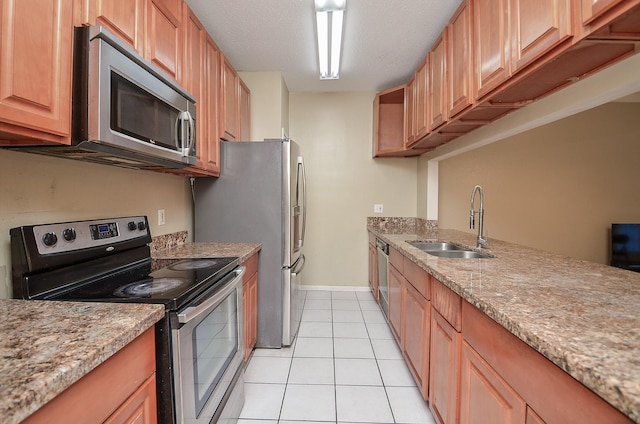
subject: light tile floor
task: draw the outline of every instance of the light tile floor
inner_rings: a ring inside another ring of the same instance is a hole
[[[280,349],[256,349],[245,371],[245,403],[238,424],[398,423],[407,424],[436,424],[415,384],[379,307],[370,292],[358,291],[308,291],[298,335],[293,347]]]

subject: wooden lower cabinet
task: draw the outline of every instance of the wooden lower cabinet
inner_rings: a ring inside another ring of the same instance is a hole
[[[155,366],[155,333],[152,327],[67,389],[26,419],[22,424],[53,423],[140,423],[157,423]]]
[[[549,360],[438,280],[432,277],[397,250],[390,246],[389,263],[389,324],[412,374],[435,419],[438,424],[512,424],[561,424],[578,422],[582,424],[631,424],[631,420]]]
[[[462,335],[448,322],[440,314],[436,309],[432,307],[431,316],[430,368],[429,377],[429,401],[431,410],[438,424],[458,423],[458,412],[460,356]]]
[[[258,323],[257,316],[258,284],[258,262],[259,254],[255,253],[242,264],[247,268],[243,280],[243,307],[244,329],[244,360],[247,361],[251,353],[256,344],[257,338],[257,327]]]
[[[462,325],[465,343],[472,348],[485,363],[524,400],[529,408],[526,414],[526,418],[522,417],[519,422],[526,420],[526,424],[547,423],[579,423],[584,424],[609,423],[631,423],[631,420],[538,352],[512,334],[481,311],[467,302],[462,302]]]
[[[424,399],[428,401],[429,361],[430,329],[430,317],[431,309],[430,302],[422,295],[410,283],[406,283],[404,310],[403,342],[402,352],[417,385],[421,392]]]
[[[402,337],[403,333],[402,329],[403,323],[403,309],[405,285],[403,277],[399,270],[390,263],[388,269],[388,295],[389,299],[388,318],[392,332],[399,346],[402,346]]]
[[[499,424],[510,424],[523,423],[525,419],[526,403],[480,356],[467,342],[463,341],[462,345],[461,360],[460,420],[460,424],[482,424],[486,423]]]

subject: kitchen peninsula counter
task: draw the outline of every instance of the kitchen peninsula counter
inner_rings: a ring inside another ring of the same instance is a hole
[[[452,242],[471,247],[475,246],[476,235],[453,230],[413,231],[402,225],[389,225],[384,221],[369,219],[368,230],[389,244],[456,293],[466,300],[636,422],[640,422],[640,274],[501,241],[490,239],[489,248],[481,249],[495,257],[485,259],[454,259],[432,256],[406,243],[413,240],[435,240]]]
[[[164,317],[164,306],[147,304],[125,304],[82,302],[69,302],[3,299],[0,303],[0,422],[7,424],[19,423],[131,342]]]

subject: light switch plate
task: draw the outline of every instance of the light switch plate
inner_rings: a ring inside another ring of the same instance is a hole
[[[383,213],[383,204],[374,204],[374,213]]]
[[[158,212],[158,226],[165,225],[165,210],[163,209],[159,209]]]

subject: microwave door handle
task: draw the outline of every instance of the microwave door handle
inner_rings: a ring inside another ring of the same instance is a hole
[[[191,115],[188,111],[183,111],[178,114],[175,125],[175,145],[178,151],[182,152],[187,157],[192,151],[195,140],[194,133],[195,135],[195,123]],[[188,123],[188,126],[183,124]]]
[[[187,132],[185,139],[188,139],[188,144],[185,155],[189,156],[193,152],[193,148],[195,144],[195,122],[190,112],[186,111],[182,113],[184,113],[188,122],[188,127],[185,131]]]

